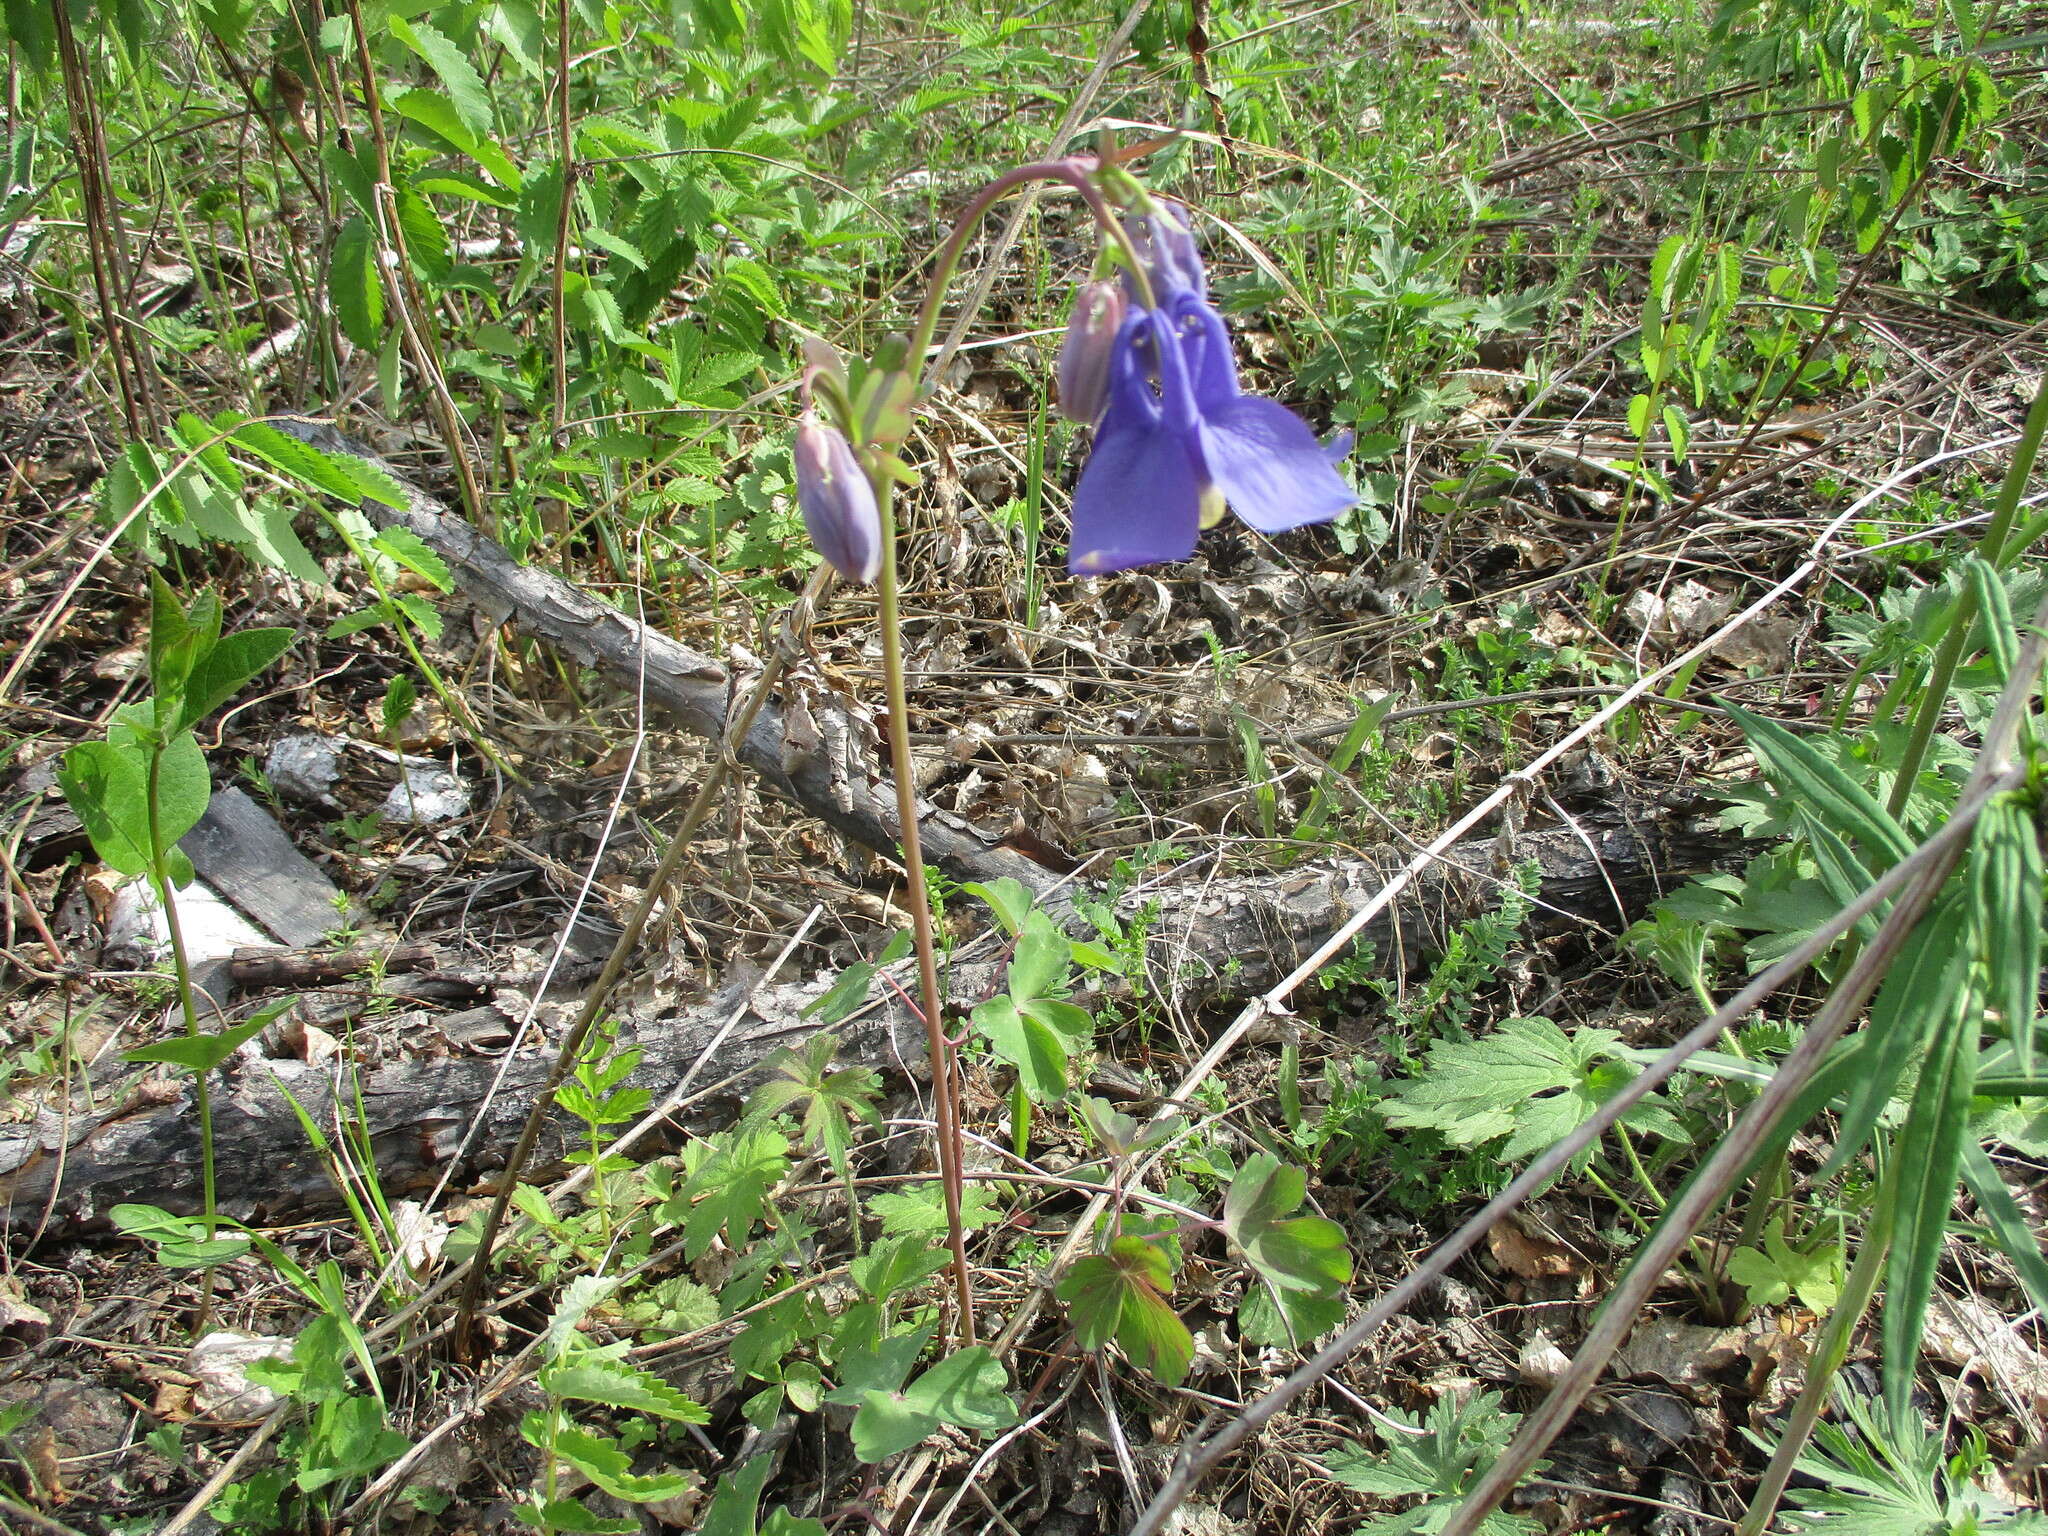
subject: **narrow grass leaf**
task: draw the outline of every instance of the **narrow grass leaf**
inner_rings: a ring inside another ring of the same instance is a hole
[[[1928,1304],[1931,1300],[1966,1142],[1971,1136],[1969,1113],[1977,1057],[1976,1000],[1971,997],[1949,1021],[1930,1053],[1893,1153],[1897,1182],[1895,1239],[1887,1265],[1883,1319],[1885,1399],[1902,1422],[1908,1410]]]

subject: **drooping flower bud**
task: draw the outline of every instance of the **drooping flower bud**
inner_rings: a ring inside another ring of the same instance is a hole
[[[1187,211],[1182,205],[1166,199],[1155,199],[1148,211],[1131,213],[1124,221],[1151,283],[1156,304],[1163,307],[1179,292],[1192,292],[1197,299],[1206,299],[1206,273]],[[1138,297],[1134,285],[1127,281],[1134,299]]]
[[[797,427],[793,452],[799,505],[809,536],[821,556],[848,580],[873,582],[880,570],[882,529],[873,490],[844,434],[811,418]]]
[[[1084,284],[1076,296],[1058,363],[1059,405],[1062,414],[1081,425],[1093,425],[1100,417],[1107,403],[1110,366],[1116,339],[1127,308],[1122,290],[1113,282],[1101,281]]]

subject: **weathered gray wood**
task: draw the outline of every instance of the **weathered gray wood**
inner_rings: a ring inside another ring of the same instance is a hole
[[[1525,928],[1535,938],[1593,925],[1614,930],[1688,875],[1740,854],[1740,843],[1695,820],[1638,800],[1579,811],[1575,825],[1542,828],[1503,842],[1488,834],[1458,845],[1450,862],[1430,869],[1396,904],[1400,928],[1385,914],[1364,931],[1388,971],[1425,966],[1446,927],[1495,902],[1500,859],[1534,861],[1541,872],[1538,905]],[[1375,894],[1406,853],[1392,849],[1371,858],[1316,861],[1284,872],[1207,878],[1200,869],[1183,872],[1176,886],[1140,895],[1157,903],[1148,951],[1155,989],[1186,1011],[1263,990]],[[52,1118],[0,1142],[0,1196],[17,1225],[35,1219],[55,1195],[55,1231],[132,1198],[190,1210],[198,1191],[198,1136],[189,1105],[182,1099],[98,1122]],[[489,1092],[498,1057],[404,1061],[361,1074],[361,1093],[384,1187],[394,1198],[434,1183],[472,1122],[483,1119],[477,1154],[453,1187],[492,1174],[546,1075],[553,1048],[545,1045],[516,1060],[495,1096]],[[221,1192],[226,1209],[255,1218],[300,1219],[337,1208],[338,1199],[272,1074],[333,1134],[335,1072],[293,1062],[239,1063],[215,1098]],[[635,1080],[659,1098],[708,1053],[745,990],[736,988],[699,1007],[622,1009],[620,1041],[645,1053]],[[748,1068],[777,1046],[798,1043],[818,1026],[800,1011],[830,980],[816,977],[806,984],[766,988],[697,1075],[700,1086]],[[893,1073],[922,1065],[922,1030],[892,1007],[841,1028],[843,1057]],[[951,998],[976,1003],[1000,983],[993,964],[959,964],[947,979]],[[575,1128],[552,1119],[530,1177],[543,1177]]]
[[[204,814],[179,843],[201,877],[224,899],[287,946],[302,948],[319,944],[327,933],[348,923],[348,911],[335,903],[340,891],[318,866],[300,852],[267,811],[238,787],[216,788]]]

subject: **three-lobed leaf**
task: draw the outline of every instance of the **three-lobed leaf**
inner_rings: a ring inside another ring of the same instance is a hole
[[[1114,1339],[1135,1363],[1169,1386],[1184,1380],[1193,1355],[1193,1338],[1165,1298],[1174,1288],[1170,1262],[1162,1245],[1139,1236],[1114,1237],[1105,1252],[1078,1259],[1056,1288],[1056,1295],[1067,1305],[1080,1347],[1095,1351]]]

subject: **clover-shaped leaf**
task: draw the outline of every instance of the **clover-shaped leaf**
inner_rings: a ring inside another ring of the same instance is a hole
[[[1192,1336],[1164,1297],[1173,1286],[1170,1261],[1161,1246],[1138,1236],[1120,1236],[1112,1241],[1107,1252],[1078,1260],[1055,1291],[1068,1307],[1082,1348],[1095,1350],[1114,1339],[1133,1361],[1170,1387],[1184,1381],[1193,1353]]]
[[[1279,1291],[1292,1291],[1320,1297],[1334,1295],[1351,1277],[1351,1265],[1340,1226],[1322,1217],[1289,1217],[1305,1196],[1306,1180],[1301,1170],[1283,1164],[1269,1154],[1259,1153],[1247,1159],[1232,1183],[1225,1202],[1224,1231],[1268,1285]]]

